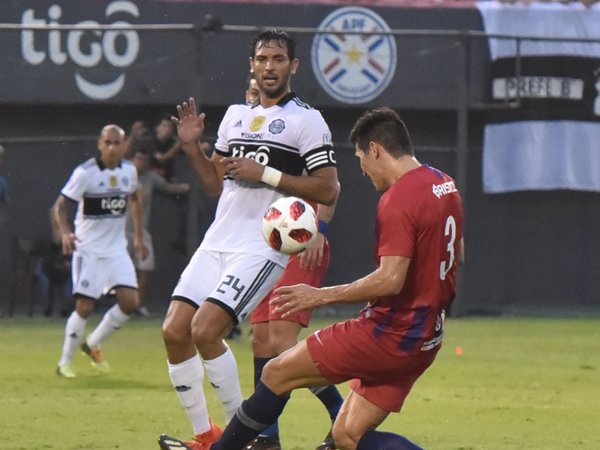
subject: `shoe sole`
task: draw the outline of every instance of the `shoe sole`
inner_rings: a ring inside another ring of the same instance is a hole
[[[185,450],[190,448],[184,444],[179,440],[166,435],[161,435],[158,440],[159,446],[161,450],[174,450],[181,449]]]
[[[76,378],[76,375],[74,374],[68,375],[63,373],[59,371],[56,372],[56,373],[59,377],[67,379],[72,379]]]
[[[102,373],[109,373],[110,371],[110,367],[108,366],[104,366],[95,362],[93,362],[92,360],[91,365],[97,372]]]

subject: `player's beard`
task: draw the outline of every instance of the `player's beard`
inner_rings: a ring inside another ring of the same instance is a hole
[[[289,84],[289,75],[288,73],[284,80],[279,84],[275,86],[270,87],[265,84],[264,80],[261,82],[259,82],[259,86],[261,94],[264,94],[265,97],[272,99],[276,99],[281,97],[287,93]]]
[[[275,99],[281,97],[286,93],[287,89],[287,82],[286,84],[282,84],[274,88],[269,89],[264,87],[261,93],[261,94],[266,95],[264,96],[271,99]]]

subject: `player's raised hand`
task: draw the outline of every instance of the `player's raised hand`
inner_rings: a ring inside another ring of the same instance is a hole
[[[203,113],[198,115],[196,109],[195,99],[191,96],[188,101],[180,104],[176,107],[178,117],[172,116],[171,120],[176,124],[178,137],[185,150],[185,144],[197,144],[204,132],[204,124],[205,114]]]

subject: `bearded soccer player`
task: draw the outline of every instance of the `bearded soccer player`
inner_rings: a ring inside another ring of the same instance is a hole
[[[294,40],[283,31],[269,30],[258,35],[250,45],[250,66],[260,90],[259,102],[252,105],[230,105],[220,125],[214,154],[209,159],[198,145],[204,130],[204,114],[197,114],[194,98],[178,106],[177,128],[179,139],[206,195],[219,196],[215,218],[175,288],[163,327],[163,337],[167,352],[169,374],[175,391],[190,420],[195,437],[185,442],[162,435],[158,444],[165,450],[176,448],[200,449],[217,440],[222,431],[210,418],[203,389],[205,372],[224,408],[226,423],[234,416],[242,401],[235,357],[224,340],[233,326],[249,315],[258,302],[271,290],[286,266],[288,257],[270,248],[262,238],[261,225],[263,214],[275,200],[287,195],[293,195],[325,205],[333,205],[340,191],[329,128],[320,113],[303,102],[291,91],[290,81],[298,66]]]

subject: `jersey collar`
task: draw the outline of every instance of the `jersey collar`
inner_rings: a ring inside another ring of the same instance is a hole
[[[95,158],[96,162],[98,166],[101,171],[107,169],[101,158],[101,157],[100,153],[98,153]],[[121,168],[122,166],[122,160],[120,160],[118,165],[117,167]]]
[[[280,100],[277,105],[278,106],[282,107],[294,98],[297,97],[296,93],[292,91],[293,92],[290,92],[280,99]]]
[[[282,97],[278,103],[275,105],[280,107],[284,107],[288,102],[297,97],[296,93],[294,92],[289,92],[289,93]],[[252,109],[259,106],[261,106],[259,101],[255,103],[250,105],[251,109]]]

